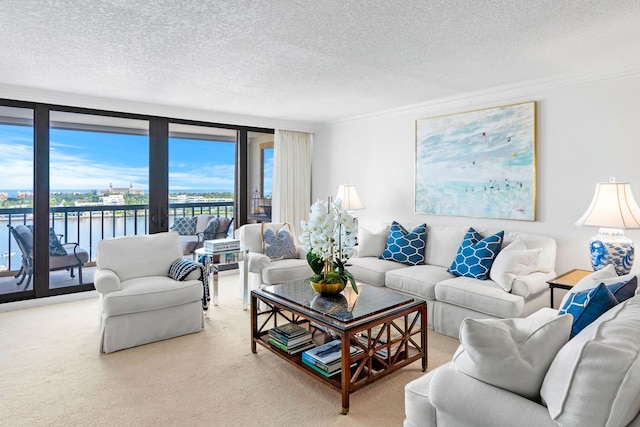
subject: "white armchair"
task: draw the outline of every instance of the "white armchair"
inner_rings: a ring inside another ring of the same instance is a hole
[[[173,232],[133,236],[101,240],[98,244],[96,264],[97,270],[94,276],[94,285],[100,296],[100,351],[106,353],[200,331],[204,328],[202,303],[203,293],[203,285],[200,279],[200,269],[193,270],[182,282],[169,278],[169,270],[174,261],[182,258],[183,250],[179,235]]]
[[[306,251],[301,246],[297,245],[298,253],[298,259],[290,259],[272,260],[264,254],[263,247],[262,224],[247,224],[242,226],[235,231],[235,237],[241,241],[241,247],[249,249],[248,259],[249,279],[249,284],[251,289],[255,289],[264,284],[268,285],[281,283],[289,281],[302,280],[312,276],[313,272],[306,261]],[[285,224],[281,223],[264,223],[264,230],[270,229],[276,232],[282,228]],[[293,236],[295,242],[296,236]]]

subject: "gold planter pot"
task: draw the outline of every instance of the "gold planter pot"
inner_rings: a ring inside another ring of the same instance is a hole
[[[314,290],[322,295],[335,295],[340,293],[345,287],[341,282],[328,284],[322,283],[317,283],[312,281],[311,284]]]

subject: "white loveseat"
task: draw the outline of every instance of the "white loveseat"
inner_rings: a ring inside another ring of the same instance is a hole
[[[541,372],[539,399],[529,399],[509,390],[477,379],[460,371],[454,360],[407,384],[405,388],[405,427],[485,426],[490,427],[543,427],[548,426],[603,427],[640,426],[640,335],[640,296],[637,291],[635,296],[613,307],[563,345],[553,357],[548,369]],[[498,368],[507,363],[503,355],[494,360]],[[557,317],[557,311],[547,308],[543,315]],[[512,385],[519,385],[522,380],[519,375],[513,375]]]
[[[182,281],[173,280],[169,275],[170,266],[184,255],[179,233],[169,232],[150,235],[132,236],[101,240],[98,244],[96,262],[97,270],[94,276],[94,285],[100,296],[99,310],[100,318],[100,351],[107,353],[152,342],[201,331],[204,326],[202,303],[203,293],[203,284],[199,279],[201,273],[199,269],[194,270]]]
[[[357,253],[349,262],[348,269],[358,281],[378,286],[385,286],[389,289],[426,300],[428,307],[428,327],[439,333],[457,338],[460,325],[465,318],[511,318],[524,317],[549,304],[549,289],[547,281],[555,276],[556,242],[552,237],[512,231],[505,232],[502,248],[519,239],[528,249],[540,249],[540,254],[535,271],[514,278],[510,292],[506,291],[494,281],[455,276],[447,271],[456,256],[459,247],[469,227],[441,225],[428,226],[424,265],[409,266],[398,262],[379,259],[385,247],[389,228],[388,224],[361,224],[359,228]],[[484,236],[498,232],[477,229]]]

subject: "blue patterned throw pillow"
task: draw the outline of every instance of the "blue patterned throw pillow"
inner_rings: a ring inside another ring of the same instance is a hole
[[[67,252],[64,247],[60,241],[53,228],[49,228],[49,255],[54,256],[66,256]]]
[[[68,255],[68,254],[62,243],[60,241],[54,229],[50,227],[49,232],[49,256],[64,256]],[[29,236],[22,236],[27,242],[28,245],[32,245],[33,237],[33,226],[34,225],[30,224],[26,226],[29,231]]]
[[[197,217],[175,217],[173,225],[171,228],[172,231],[176,231],[181,235],[195,235],[196,229]]]
[[[572,338],[595,320],[601,315],[619,303],[614,295],[607,286],[602,283],[595,288],[586,291],[573,293],[558,312],[559,316],[567,313],[573,315],[573,322],[570,337]]]
[[[415,227],[409,232],[401,225],[394,220],[390,227],[385,249],[379,258],[382,259],[394,261],[408,265],[421,265],[425,263],[425,252],[427,236],[427,224],[422,224]]]
[[[298,258],[298,252],[293,240],[289,225],[285,224],[277,233],[270,229],[263,230],[263,240],[264,254],[273,260],[288,259],[293,259]]]
[[[489,275],[492,263],[501,248],[504,232],[500,231],[490,236],[483,238],[474,228],[469,229],[463,240],[455,258],[448,271],[457,276],[462,276],[474,278],[482,280],[486,280]]]
[[[216,238],[215,235],[216,235],[219,223],[219,218],[217,217],[209,220],[208,224],[203,232],[204,240],[212,240]]]

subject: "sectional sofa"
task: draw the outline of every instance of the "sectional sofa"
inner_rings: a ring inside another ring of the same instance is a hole
[[[547,281],[555,276],[556,242],[552,237],[513,231],[505,231],[502,246],[504,254],[499,253],[491,268],[491,277],[485,280],[468,277],[458,277],[448,271],[467,232],[469,227],[442,225],[428,226],[425,253],[425,264],[409,266],[399,262],[379,258],[385,249],[389,232],[389,223],[360,223],[358,230],[358,244],[355,256],[349,260],[348,269],[358,281],[377,286],[384,286],[395,291],[427,300],[428,309],[428,327],[439,333],[457,338],[462,321],[468,317],[476,319],[487,318],[523,318],[549,304],[549,289]],[[519,253],[534,253],[536,262],[523,265],[522,257],[504,250],[513,242]],[[485,237],[497,231],[477,230]],[[411,229],[410,224],[404,228]]]
[[[636,290],[635,295],[611,307],[569,340],[573,319],[571,313],[559,317],[559,312],[550,308],[542,309],[527,318],[492,321],[480,320],[475,324],[483,324],[484,334],[474,325],[473,335],[466,333],[467,325],[475,321],[465,320],[462,330],[461,344],[450,363],[446,364],[407,384],[405,388],[405,427],[488,426],[494,427],[527,426],[533,427],[552,426],[608,427],[640,426],[640,306],[640,292]],[[604,279],[596,272],[584,279],[567,295],[617,283],[629,283],[634,275]],[[471,351],[478,367],[469,369],[470,359],[463,354]],[[588,304],[598,304],[593,296]]]

